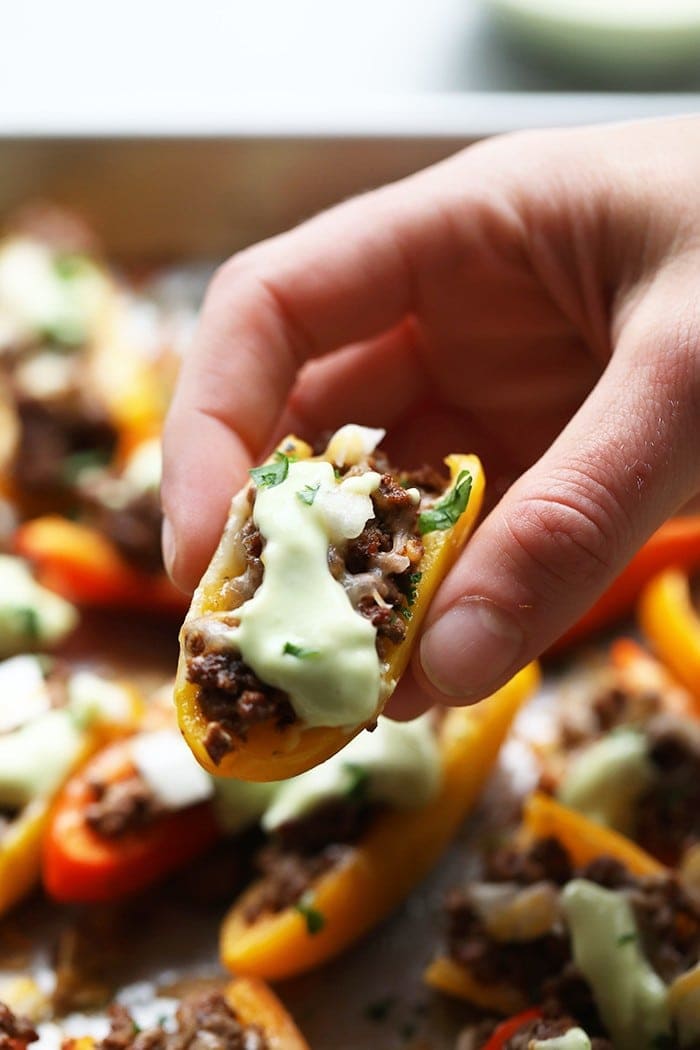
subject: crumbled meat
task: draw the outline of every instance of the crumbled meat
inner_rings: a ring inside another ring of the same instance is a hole
[[[11,1009],[4,1003],[0,1001],[0,1050],[16,1050],[18,1043],[25,1045],[36,1041],[39,1037],[35,1029],[29,1020],[23,1017],[15,1015]]]
[[[512,881],[525,886],[544,879],[562,885],[576,875],[612,890],[625,892],[634,908],[645,953],[651,964],[667,984],[696,963],[700,953],[700,907],[685,891],[674,876],[643,878],[634,876],[618,861],[610,857],[601,857],[575,872],[565,852],[550,840],[544,840],[518,858],[512,850],[500,851],[490,862],[489,879]],[[518,989],[532,1002],[541,1002],[544,992],[553,1008],[572,1016],[592,1035],[604,1035],[588,986],[573,967],[569,937],[565,929],[554,928],[545,935],[523,942],[502,942],[493,940],[467,892],[455,891],[446,902],[449,954],[479,980],[488,983],[505,983]]]
[[[87,823],[98,835],[108,838],[118,838],[130,832],[146,826],[164,812],[148,785],[137,773],[128,778],[108,784],[94,782],[91,786],[97,798],[86,809],[85,818]]]
[[[45,403],[34,399],[20,397],[16,402],[20,421],[20,439],[13,469],[14,479],[23,489],[44,495],[46,489],[63,491],[67,489],[66,462],[73,455],[98,450],[109,458],[116,446],[117,436],[115,428],[95,407],[84,404]]]
[[[256,1025],[242,1023],[221,994],[214,992],[207,992],[189,996],[182,1000],[176,1015],[176,1027],[173,1031],[160,1027],[139,1031],[129,1013],[123,1006],[116,1004],[110,1008],[111,1029],[107,1036],[96,1044],[96,1050],[269,1050],[269,1043],[261,1028]]]
[[[299,818],[286,822],[276,829],[275,834],[277,841],[283,850],[306,854],[315,854],[330,843],[348,843],[356,841],[365,830],[373,814],[372,810],[361,798],[334,798],[315,806],[310,812]]]
[[[381,470],[381,482],[371,497],[375,513],[358,536],[341,549],[331,546],[327,555],[330,572],[342,584],[354,608],[375,626],[378,657],[385,661],[392,647],[405,639],[417,582],[411,571],[424,553],[418,526],[419,506],[407,489],[393,479],[382,453],[375,453],[366,463],[351,467],[346,473],[362,473],[368,469]],[[264,684],[235,652],[213,650],[203,630],[193,625],[186,634],[187,679],[198,687],[198,705],[208,725],[203,744],[215,765],[245,737],[253,725],[272,722],[279,730],[297,721],[287,694]],[[242,574],[223,583],[222,594],[233,610],[254,595],[263,578],[263,539],[251,516],[240,532],[240,544],[245,566]],[[445,490],[445,481],[427,468],[415,473],[416,483],[424,494]]]
[[[526,1022],[523,1027],[506,1041],[503,1046],[503,1050],[529,1050],[532,1040],[546,1040],[555,1038],[565,1034],[570,1029],[576,1026],[576,1022],[571,1017],[563,1017],[559,1018],[539,1018]]]
[[[154,573],[162,571],[161,533],[162,517],[159,495],[155,490],[138,491],[125,502],[114,505],[107,499],[103,498],[100,484],[87,483],[80,488],[85,501],[86,519],[101,533],[110,539],[130,563],[147,572]]]
[[[244,739],[251,726],[265,722],[273,722],[279,729],[291,724],[297,719],[286,694],[261,682],[250,668],[233,652],[201,652],[202,641],[195,634],[188,641],[188,679],[199,686],[199,702],[203,715],[209,723],[205,746],[215,765],[231,749],[236,740]]]
[[[528,850],[524,851],[509,847],[495,851],[487,860],[487,880],[495,882],[517,882],[523,885],[531,885],[545,880],[562,886],[573,877],[573,869],[568,854],[556,838],[550,837],[537,840]]]
[[[401,482],[406,488],[417,487],[421,493],[428,495],[441,495],[445,488],[445,479],[443,475],[433,467],[426,464],[419,468],[406,472],[401,475]]]
[[[312,884],[329,870],[337,865],[345,854],[345,846],[331,846],[314,855],[286,852],[272,843],[258,854],[258,864],[263,876],[257,885],[255,896],[249,900],[245,912],[245,919],[251,924],[262,914],[279,912],[297,903]]]
[[[659,774],[638,801],[635,838],[646,850],[670,866],[677,864],[685,851],[700,840],[700,726],[668,717],[661,716],[651,721],[647,729],[649,744],[648,756]]]
[[[345,847],[359,838],[377,810],[360,797],[329,800],[316,806],[308,813],[294,820],[290,820],[275,830],[274,841],[263,847],[257,855],[256,863],[263,876],[259,884],[259,892],[246,911],[246,917],[250,922],[263,912],[277,912],[298,902],[314,881],[341,861],[345,854]]]

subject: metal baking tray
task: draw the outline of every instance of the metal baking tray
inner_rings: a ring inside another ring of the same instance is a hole
[[[488,131],[486,119],[467,121],[464,109],[446,109],[438,121],[418,105],[411,133],[408,113],[392,128],[377,119],[362,126],[348,119],[341,131],[325,135],[317,122],[288,124],[283,134],[258,126],[205,134],[150,134],[145,126],[130,134],[97,137],[89,132],[36,136],[26,133],[0,134],[0,218],[28,200],[44,199],[77,209],[93,224],[111,259],[150,262],[207,260],[212,263],[244,245],[284,229],[335,201],[414,171],[449,154]],[[394,916],[344,956],[321,971],[280,985],[280,991],[315,1050],[451,1050],[467,1011],[430,994],[422,985],[421,974],[439,939],[439,907],[445,888],[463,882],[474,862],[475,845],[504,821],[514,772],[523,771],[512,747],[483,804],[435,871]],[[131,1003],[148,1004],[156,991],[171,989],[182,979],[224,977],[217,964],[217,933],[222,907],[193,904],[187,893],[158,893],[125,912],[115,912],[104,919],[124,932],[129,946],[108,963],[109,979]],[[85,924],[78,911],[63,910],[59,915],[37,896],[0,924],[0,977],[28,968],[47,981],[56,948],[75,924]],[[104,658],[145,675],[175,671],[175,630],[147,622],[137,632],[118,621],[90,618],[73,646],[78,658]],[[513,125],[513,112],[502,109],[490,130]],[[58,1046],[58,1032],[47,1030],[44,1047]],[[86,1022],[79,1016],[71,1024],[78,1033]]]

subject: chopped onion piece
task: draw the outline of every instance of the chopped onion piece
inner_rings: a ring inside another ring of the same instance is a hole
[[[134,764],[159,802],[168,809],[175,810],[191,806],[211,798],[215,792],[212,779],[198,764],[178,731],[173,729],[164,729],[136,736],[131,743],[131,756]]]
[[[355,465],[372,453],[385,436],[386,430],[379,428],[369,428],[354,424],[346,424],[337,431],[331,438],[326,449],[325,456],[340,467]]]

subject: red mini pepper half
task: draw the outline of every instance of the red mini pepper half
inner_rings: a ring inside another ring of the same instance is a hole
[[[146,826],[112,839],[99,836],[86,822],[86,810],[95,798],[91,783],[97,781],[111,783],[127,778],[135,772],[130,757],[128,741],[120,741],[102,751],[68,782],[55,805],[44,844],[43,879],[47,892],[58,900],[90,902],[113,900],[142,891],[201,854],[219,838],[221,833],[211,804],[206,802],[158,817]]]
[[[14,543],[15,550],[35,566],[37,577],[42,584],[79,605],[123,609],[146,609],[180,617],[187,606],[187,600],[164,574],[149,574],[132,567],[111,541],[90,527],[53,514],[26,522],[17,531]]]
[[[538,1008],[533,1008],[524,1011],[498,1025],[491,1037],[482,1050],[502,1050],[510,1038],[517,1033],[527,1024],[531,1021],[538,1019],[542,1017],[542,1011]]]
[[[674,566],[690,571],[700,566],[700,514],[672,519],[665,523],[636,554],[623,571],[590,609],[550,647],[550,654],[556,654],[631,613],[644,587],[656,574],[669,567]]]

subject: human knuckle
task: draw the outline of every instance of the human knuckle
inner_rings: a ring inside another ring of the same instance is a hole
[[[567,482],[560,481],[553,489],[545,494],[533,492],[522,497],[515,506],[510,517],[509,528],[512,538],[528,560],[533,563],[554,585],[586,583],[601,572],[608,572],[615,563],[620,544],[619,532],[609,498],[601,499],[597,492],[599,487],[572,476]]]

